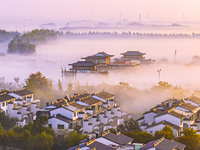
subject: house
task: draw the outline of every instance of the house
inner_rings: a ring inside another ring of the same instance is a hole
[[[146,112],[144,113],[142,117],[137,120],[142,130],[153,134],[158,130],[162,129],[165,125],[168,125],[172,127],[175,137],[181,136],[186,128],[192,128],[197,131],[198,134],[200,129],[200,125],[199,118],[200,108],[199,103],[200,105],[200,99],[196,97],[192,96],[191,97],[179,100],[175,99],[170,99],[165,101]]]
[[[157,140],[153,141],[152,141],[148,143],[141,148],[139,149],[142,150],[176,150],[174,149],[181,150],[185,150],[183,149],[187,146],[183,144],[175,141],[166,139],[163,137]]]
[[[96,72],[98,71],[97,64],[93,63],[95,62],[89,61],[79,61],[77,62],[72,64],[68,64],[73,67],[69,69],[71,70],[70,71],[77,73],[91,73]]]
[[[124,53],[121,53],[122,56],[123,54],[122,59],[129,60],[135,60],[139,61],[145,59],[144,56],[146,53],[142,53],[138,51],[128,51]]]
[[[110,60],[112,56],[113,57],[115,55],[110,55],[104,52],[98,52],[98,53],[93,55],[82,58],[80,59],[85,59],[85,61],[91,61],[95,64],[99,64],[97,65],[102,64],[110,64]]]
[[[23,126],[36,119],[36,112],[39,110],[40,100],[36,99],[35,101],[34,97],[34,93],[23,88],[23,89],[14,90],[14,91],[1,90],[0,93],[0,110],[11,117],[15,117],[18,118],[19,122],[18,120],[17,124]]]
[[[52,102],[51,105],[47,104],[48,105],[37,113],[42,114],[44,110],[50,112],[50,116],[48,119],[48,125],[54,129],[55,131],[59,131],[59,129],[66,129],[70,130],[76,127],[77,126],[81,126],[84,133],[93,136],[96,132],[101,133],[102,133],[106,130],[112,128],[116,129],[119,124],[123,123],[124,119],[127,119],[131,117],[131,116],[127,114],[127,113],[120,110],[120,106],[118,106],[114,99],[115,97],[116,96],[103,90],[97,93],[87,94],[89,93],[85,92],[79,94],[75,93],[73,97],[65,96],[64,99],[59,99],[55,102]]]
[[[120,132],[116,134],[111,133],[108,131],[106,132],[101,134],[97,134],[93,137],[92,138],[88,138],[79,142],[79,145],[70,148],[67,150],[79,150],[77,149],[84,150],[104,150],[124,149],[125,145],[127,147],[128,145],[134,147],[132,144],[133,139],[127,136],[121,134]]]

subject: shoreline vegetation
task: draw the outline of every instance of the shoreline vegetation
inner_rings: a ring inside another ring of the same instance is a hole
[[[15,53],[24,54],[31,54],[35,52],[36,50],[36,46],[40,44],[45,44],[49,41],[53,41],[57,40],[57,35],[61,34],[57,31],[51,30],[45,29],[47,30],[42,29],[40,30],[36,29],[29,32],[25,33],[22,35],[15,35],[8,45],[8,53],[17,54]]]

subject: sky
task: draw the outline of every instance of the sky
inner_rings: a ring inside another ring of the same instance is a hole
[[[142,16],[142,21],[200,21],[200,13],[199,9],[200,5],[200,0],[0,0],[0,19],[5,22],[14,21],[30,20],[39,21],[57,21],[88,20],[118,20],[126,18],[131,21],[137,21],[140,13]],[[182,18],[184,13],[184,19]]]

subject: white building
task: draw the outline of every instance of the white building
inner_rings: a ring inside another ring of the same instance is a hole
[[[36,119],[36,112],[39,110],[40,100],[34,100],[33,93],[23,88],[23,89],[14,90],[14,91],[1,90],[0,93],[0,110],[11,117],[15,117],[19,119],[18,124],[19,125],[23,126]]]
[[[153,134],[157,131],[161,129],[166,125],[167,125],[171,126],[174,132],[175,137],[182,135],[185,128],[192,128],[198,131],[196,132],[199,133],[200,127],[200,120],[199,122],[200,115],[199,117],[200,111],[200,98],[196,98],[194,95],[190,97],[185,99],[180,100],[174,99],[167,100],[165,101],[153,108],[149,111],[145,112],[142,117],[137,120],[142,130],[145,131],[149,132]]]
[[[84,133],[87,134],[94,134],[94,132],[98,132],[101,133],[111,128],[115,128],[116,129],[119,124],[123,122],[123,120],[129,117],[126,113],[121,111],[119,106],[117,104],[114,99],[115,96],[103,90],[104,91],[102,91],[98,93],[89,94],[86,92],[80,94],[76,94],[70,98],[66,95],[65,99],[58,99],[57,102],[51,103],[51,105],[46,104],[48,105],[43,109],[51,111],[50,112],[50,118],[48,119],[48,123],[50,127],[51,127],[56,131],[58,131],[58,129],[73,129],[76,125],[81,126]]]

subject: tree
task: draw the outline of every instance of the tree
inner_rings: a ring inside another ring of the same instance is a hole
[[[33,92],[37,91],[35,90],[38,89],[36,90],[48,91],[49,87],[51,87],[49,80],[44,76],[43,76],[41,72],[36,72],[38,73],[33,74],[35,73],[30,74],[29,78],[26,80],[26,86],[27,84],[26,89],[27,89]]]
[[[198,132],[192,128],[190,129],[186,128],[184,132],[184,136],[182,136],[178,138],[177,137],[177,141],[186,145],[186,146],[185,150],[199,150],[200,148],[200,135],[196,133]]]
[[[123,134],[130,137],[134,139],[134,142],[140,143],[144,143],[145,144],[153,140],[153,137],[151,133],[143,132],[139,130],[136,131],[126,132],[121,133]]]
[[[50,150],[54,143],[53,138],[51,135],[47,134],[45,133],[47,132],[42,132],[42,133],[35,136],[34,141],[34,149],[39,150]]]
[[[73,87],[73,85],[70,80],[70,83],[68,85],[68,91],[72,91]]]
[[[4,129],[6,130],[10,130],[11,128],[15,126],[18,121],[18,119],[14,117],[11,118],[7,115],[5,115],[5,112],[0,112],[0,122]]]
[[[68,143],[68,148],[78,145],[79,142],[84,139],[88,137],[89,136],[82,135],[76,132],[76,130],[71,130],[73,131],[68,132],[65,138],[66,138],[66,139]]]
[[[108,129],[111,131],[109,132],[116,134],[117,133],[115,129],[113,128]]]
[[[173,131],[173,130],[170,126],[166,125],[162,130],[158,131],[155,132],[154,137],[155,141],[157,139],[159,139],[164,136],[165,138],[170,140],[176,137],[174,136]]]
[[[62,85],[60,79],[58,79],[58,89],[60,92],[60,94],[63,90]]]
[[[19,77],[14,77],[15,82],[18,83],[20,79]]]
[[[128,119],[125,119],[123,122],[126,130],[129,131],[133,131],[140,130],[140,127],[137,121],[132,118]]]

